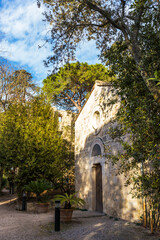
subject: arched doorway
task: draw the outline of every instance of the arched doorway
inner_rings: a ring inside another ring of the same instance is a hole
[[[90,158],[91,169],[92,193],[92,210],[100,212],[103,212],[103,184],[102,171],[104,174],[104,163],[104,145],[101,139],[100,138],[96,138],[91,147]]]
[[[93,210],[100,212],[103,212],[103,207],[102,190],[102,166],[99,164],[94,164],[92,168],[92,206]]]

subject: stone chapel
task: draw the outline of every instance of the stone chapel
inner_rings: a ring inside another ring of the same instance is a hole
[[[111,121],[114,119],[118,109],[120,106],[120,102],[109,107],[107,104],[108,99],[112,96],[112,86],[104,82],[96,81],[89,98],[86,102],[75,123],[75,172],[76,180],[75,178],[76,191],[80,197],[86,201],[86,209],[105,213],[110,216],[133,221],[139,220],[139,219],[142,214],[142,200],[134,199],[130,193],[131,187],[124,186],[125,178],[123,175],[116,175],[117,171],[116,166],[113,167],[112,162],[106,157],[105,150],[108,146],[114,155],[122,148],[117,141],[113,140],[107,132],[111,125]]]

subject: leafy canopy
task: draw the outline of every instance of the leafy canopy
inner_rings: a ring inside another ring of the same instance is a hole
[[[108,82],[112,79],[109,75],[109,71],[101,64],[90,65],[86,63],[82,63],[76,62],[77,63],[67,64],[63,66],[65,67],[60,68],[58,72],[55,74],[53,74],[46,78],[43,82],[43,90],[50,101],[51,102],[59,106],[64,109],[76,110],[80,112],[84,104],[84,103],[88,97],[91,90],[96,80],[108,81]]]
[[[30,182],[39,179],[45,178],[52,182],[55,186],[59,183],[63,182],[64,175],[73,165],[73,154],[69,143],[61,137],[58,126],[58,117],[49,104],[46,103],[43,97],[37,95],[33,100],[26,103],[11,104],[5,112],[1,113],[0,126],[1,130],[0,135],[0,162],[4,170],[8,173],[11,169],[18,170],[15,176],[15,180],[19,188],[21,189]]]
[[[142,198],[146,198],[148,203],[154,210],[154,214],[159,212],[160,190],[160,150],[159,152],[160,144],[160,105],[146,89],[143,84],[142,77],[136,66],[134,59],[126,50],[126,45],[122,42],[118,42],[113,45],[108,52],[108,60],[113,74],[117,74],[117,78],[112,83],[115,88],[115,94],[120,96],[121,102],[121,106],[118,112],[116,120],[119,124],[115,127],[111,128],[110,134],[114,140],[122,144],[123,150],[117,156],[109,155],[111,158],[113,163],[118,163],[117,167],[119,167],[119,173],[124,173],[127,179],[126,184],[132,184],[132,192],[134,197]],[[126,141],[126,136],[129,136],[130,141]],[[155,76],[158,81],[158,72]]]
[[[51,24],[51,38],[46,41],[51,43],[53,51],[53,55],[48,57],[46,64],[58,64],[62,62],[62,60],[68,61],[75,57],[75,52],[79,44],[82,39],[95,40],[97,45],[101,52],[100,57],[105,60],[106,52],[111,46],[111,45],[117,41],[121,41],[125,43],[127,47],[127,51],[131,54],[142,77],[140,80],[146,84],[145,88],[152,92],[157,99],[157,93],[156,89],[153,89],[154,81],[150,87],[150,82],[147,81],[148,78],[153,77],[155,70],[160,71],[160,62],[159,58],[160,52],[160,16],[159,12],[160,8],[160,2],[152,0],[138,0],[134,1],[128,0],[118,0],[114,1],[108,0],[53,0],[45,0],[41,1],[48,7],[45,13],[46,20]]]

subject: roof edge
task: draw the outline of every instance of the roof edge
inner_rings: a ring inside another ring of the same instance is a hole
[[[91,90],[90,95],[91,95],[96,86],[112,86],[112,84],[110,83],[105,82],[100,80],[96,80]],[[79,113],[75,122],[76,122],[79,116],[83,110],[84,107],[88,101],[88,100],[90,97],[89,95],[89,97],[86,101],[82,108],[81,112],[79,112]]]
[[[100,86],[112,86],[112,84],[110,83],[105,82],[100,80],[96,80],[94,86],[93,87],[94,89],[95,85]],[[91,91],[92,93],[92,90]]]

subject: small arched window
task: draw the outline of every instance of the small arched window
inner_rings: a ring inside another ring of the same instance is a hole
[[[92,152],[91,156],[94,157],[92,156],[97,156],[101,155],[101,149],[99,145],[100,144],[95,144],[92,150]]]
[[[98,128],[100,124],[100,115],[99,111],[95,111],[93,115],[93,125],[94,129],[98,129]]]
[[[60,114],[58,117],[58,121],[61,122],[62,122],[62,116]]]

